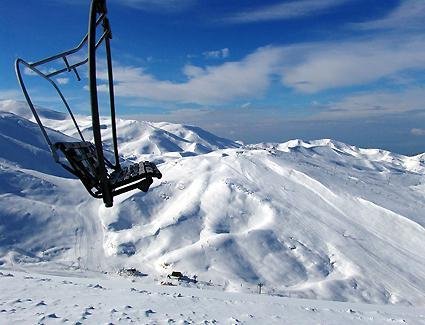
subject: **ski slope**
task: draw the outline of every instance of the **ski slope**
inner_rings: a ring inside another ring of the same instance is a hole
[[[123,303],[130,304],[119,278],[113,276],[121,267],[134,267],[148,275],[140,285],[156,287],[147,291],[155,295],[168,290],[159,285],[171,271],[180,271],[192,279],[195,274],[203,286],[193,286],[181,295],[210,297],[192,305],[202,309],[214,300],[225,311],[227,302],[249,318],[246,304],[261,304],[256,317],[266,317],[260,311],[270,304],[276,304],[275,314],[280,317],[288,317],[285,307],[306,320],[320,322],[325,316],[300,308],[302,303],[294,298],[304,298],[309,308],[336,308],[336,303],[312,302],[308,299],[348,302],[336,313],[327,315],[337,323],[360,320],[346,310],[358,303],[385,304],[425,307],[425,167],[423,155],[408,157],[377,149],[361,149],[331,140],[304,141],[294,140],[284,143],[243,145],[217,137],[199,128],[173,124],[120,120],[117,126],[124,160],[137,161],[151,158],[160,163],[163,179],[155,181],[148,193],[134,191],[117,197],[113,208],[105,209],[101,202],[90,197],[79,182],[54,164],[39,131],[19,102],[0,102],[0,271],[6,274],[10,271],[15,277],[0,277],[1,285],[10,288],[29,271],[35,279],[41,273],[55,274],[60,277],[42,285],[46,299],[65,301],[66,297],[56,291],[64,277],[74,277],[69,281],[77,283],[71,301],[89,292],[86,282],[106,281],[106,290],[96,299],[105,301],[104,308],[115,308],[106,301],[115,295],[122,295]],[[74,136],[69,119],[56,111],[43,110],[43,120],[65,134],[49,131],[57,139]],[[11,306],[14,298],[23,300],[32,290],[38,294],[31,299],[42,299],[34,288],[42,282],[19,281],[19,298],[13,291],[2,292],[0,304]],[[257,283],[264,283],[263,292],[274,297],[256,298],[249,295],[257,289]],[[411,309],[414,323],[423,322],[423,309]],[[78,117],[87,138],[90,130],[89,118]],[[392,317],[366,313],[368,317],[384,322]],[[24,319],[34,310],[29,307],[18,314]],[[105,136],[110,140],[108,121],[103,119]],[[158,310],[162,298],[151,302]],[[166,308],[155,316],[166,317]],[[208,320],[196,315],[195,322]],[[222,316],[205,312],[211,318]],[[152,318],[161,323],[166,318]],[[177,320],[188,320],[185,314]],[[225,324],[231,318],[220,318]],[[296,318],[280,318],[293,322]]]

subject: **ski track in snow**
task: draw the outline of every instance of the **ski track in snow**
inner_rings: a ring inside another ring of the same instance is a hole
[[[155,181],[148,193],[133,191],[116,197],[113,209],[106,209],[100,201],[91,198],[80,183],[54,164],[36,125],[24,118],[30,118],[22,104],[11,101],[0,102],[0,124],[0,272],[14,276],[1,276],[0,324],[4,320],[50,323],[65,321],[97,323],[101,322],[186,323],[239,323],[355,323],[359,322],[388,323],[395,322],[424,323],[425,287],[425,197],[424,156],[407,157],[376,149],[361,149],[331,140],[303,141],[295,140],[284,143],[241,146],[232,141],[217,137],[199,128],[174,124],[119,120],[117,124],[123,158],[132,161],[152,159],[158,163],[164,178]],[[127,290],[128,280],[113,276],[121,267],[134,267],[148,275],[135,291]],[[191,279],[196,274],[200,282],[196,285],[188,283],[189,288],[157,286],[173,270],[181,271]],[[59,114],[45,109],[42,113],[47,125],[74,137],[69,120]],[[279,297],[253,296],[259,282],[264,284],[264,292]],[[82,128],[89,140],[90,119],[79,116]],[[108,119],[101,119],[106,140],[111,137]],[[140,290],[145,298],[156,296],[153,300],[130,301]],[[361,313],[354,308],[358,303],[391,304],[395,306],[360,305]],[[62,133],[48,131],[54,138],[67,138]],[[404,310],[400,305],[419,307]],[[224,312],[212,312],[210,305]],[[42,274],[52,280],[41,281]],[[49,304],[36,306],[41,300]]]

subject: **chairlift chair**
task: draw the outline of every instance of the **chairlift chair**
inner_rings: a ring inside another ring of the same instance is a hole
[[[110,42],[112,35],[110,25],[107,16],[106,0],[92,0],[90,8],[88,32],[77,47],[35,62],[29,63],[22,59],[18,58],[15,63],[17,78],[28,105],[51,151],[54,160],[67,170],[79,178],[89,193],[96,198],[102,198],[106,207],[112,207],[114,196],[136,189],[147,192],[155,177],[159,179],[163,176],[154,163],[146,161],[126,166],[120,166],[117,138],[112,65]],[[73,142],[52,142],[42,122],[30,97],[22,77],[22,65],[50,83],[57,92],[68,112],[77,130],[81,140]],[[77,80],[81,80],[76,68],[88,63],[89,86],[92,121],[92,127],[94,143],[85,140],[68,103],[58,86],[52,77],[67,73],[74,73]],[[111,163],[104,155],[99,115],[99,110],[96,73],[96,56],[97,50],[102,43],[105,45],[108,76],[109,99],[110,109],[113,149],[115,164]],[[80,51],[87,43],[88,53],[86,58],[76,63],[70,64],[67,57]],[[49,63],[62,59],[64,66],[54,71],[43,72],[42,67]],[[100,25],[104,28],[100,37],[96,37],[96,31]],[[66,159],[64,163],[59,157],[61,152]]]

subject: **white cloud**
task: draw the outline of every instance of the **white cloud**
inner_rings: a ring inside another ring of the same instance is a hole
[[[137,9],[149,11],[165,11],[169,12],[174,11],[181,11],[186,9],[196,2],[196,0],[115,0],[115,2],[119,4],[128,6]]]
[[[187,82],[178,83],[166,80],[159,80],[152,75],[147,73],[142,68],[114,65],[115,92],[119,96],[160,101],[169,101],[185,103],[210,104],[216,104],[228,102],[240,98],[253,98],[261,96],[268,88],[271,81],[270,76],[276,72],[282,55],[282,49],[274,47],[264,47],[257,50],[240,61],[224,63],[218,66],[208,66],[204,68],[191,65],[184,67],[183,71],[189,78]],[[107,76],[105,71],[100,71],[98,75],[100,79],[106,80]],[[100,85],[99,90],[107,90],[106,85]]]
[[[361,118],[374,117],[386,115],[404,114],[408,113],[421,112],[425,116],[425,89],[421,88],[411,88],[409,89],[394,91],[375,91],[359,93],[347,96],[339,101],[326,104],[318,107],[320,112],[314,115],[312,119],[344,119]]]
[[[224,49],[209,51],[203,52],[204,57],[208,59],[212,58],[214,59],[227,58],[230,54],[230,50],[227,48],[222,48]]]
[[[24,70],[23,69],[25,75],[30,76],[37,76],[37,73],[30,69],[31,68],[25,67]]]
[[[306,16],[315,15],[347,2],[347,0],[300,0],[298,1],[284,2],[277,4],[270,5],[248,11],[239,12],[224,19],[226,22],[233,23],[248,23],[261,21],[280,20],[287,20],[294,19]]]
[[[384,18],[376,20],[360,23],[352,24],[352,26],[363,29],[396,29],[415,28],[424,26],[425,7],[425,1],[421,0],[402,0],[399,6],[394,9],[391,13]]]
[[[368,84],[383,78],[394,80],[402,73],[425,68],[425,36],[407,38],[402,40],[389,38],[360,40],[342,42],[323,42],[281,47],[271,46],[258,49],[240,61],[226,62],[220,65],[203,67],[192,65],[183,66],[182,72],[189,79],[184,82],[175,82],[168,80],[161,80],[139,67],[114,65],[114,75],[117,95],[154,101],[205,104],[221,104],[238,99],[249,100],[263,95],[268,89],[273,80],[272,76],[281,76],[282,83],[286,86],[307,93],[313,93],[329,89]],[[105,72],[98,74],[101,79],[106,80]],[[99,89],[107,89],[102,84]]]
[[[306,93],[314,93],[329,89],[363,85],[384,79],[393,81],[399,79],[406,72],[419,71],[425,68],[425,36],[413,33],[409,35],[377,34],[365,38],[342,41],[308,43],[289,46],[270,46],[258,49],[241,60],[213,66],[202,67],[188,64],[181,69],[188,80],[184,82],[176,82],[169,80],[161,80],[139,67],[127,66],[115,64],[114,69],[117,95],[141,100],[180,103],[213,104],[228,103],[238,99],[246,101],[262,96],[268,89],[275,75],[279,75],[284,86]],[[404,102],[398,101],[397,94],[393,96],[389,93],[373,93],[374,98],[363,94],[357,94],[336,105],[345,105],[346,109],[328,107],[327,113],[332,112],[333,116],[337,116],[339,110],[346,112],[351,110],[366,114],[379,114],[381,105],[386,112],[393,112],[399,109],[409,109],[404,105],[420,99],[415,96],[411,98],[401,96]],[[288,17],[304,15],[336,5],[336,0],[317,1],[304,0],[296,2],[288,2],[264,8],[256,13],[258,19],[267,19],[265,13],[280,8],[280,18],[287,9],[293,8]],[[203,56],[226,58],[229,54],[228,48],[205,52]],[[397,17],[408,17],[408,10],[401,7],[384,19],[390,21]],[[405,6],[414,4],[421,7],[417,2],[410,0],[404,2]],[[414,95],[422,90],[417,89],[409,94]],[[106,85],[99,85],[100,90],[106,90]],[[378,98],[382,101],[378,104],[374,99]],[[398,108],[390,105],[398,103]]]
[[[416,136],[425,136],[425,129],[415,128],[413,128],[410,130],[411,134],[412,134]]]
[[[69,78],[58,78],[55,80],[59,83],[57,84],[63,85],[68,84],[69,80]]]
[[[312,93],[332,88],[338,88],[356,85],[363,85],[383,78],[400,79],[400,73],[421,69],[425,69],[425,38],[422,33],[393,33],[388,35],[376,34],[364,39],[339,42],[320,42],[289,47],[284,48],[286,63],[282,69],[283,73],[282,81],[285,85],[296,89],[301,92]],[[376,29],[389,28],[400,29],[413,27],[424,26],[423,18],[425,14],[425,0],[403,0],[399,6],[382,19],[352,25],[364,29]]]
[[[288,47],[284,49],[286,63],[282,69],[283,73],[282,83],[303,92],[312,93],[331,88],[337,88],[368,83],[411,69],[425,69],[425,40],[423,36],[400,39],[387,38],[328,43],[322,42]]]
[[[22,93],[16,89],[0,89],[0,100],[7,100],[12,99],[16,100],[24,98],[23,97]]]
[[[184,66],[183,71],[184,75],[185,75],[190,79],[198,77],[200,77],[205,74],[205,70],[202,68],[197,66],[191,65],[190,66],[189,64]]]

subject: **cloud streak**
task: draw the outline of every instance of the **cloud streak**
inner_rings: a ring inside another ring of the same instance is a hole
[[[191,6],[196,0],[113,0],[118,4],[128,6],[136,9],[148,11],[164,12],[177,12],[185,10]]]
[[[348,1],[346,0],[301,0],[297,1],[286,2],[265,6],[247,11],[243,11],[224,18],[224,21],[228,23],[249,23],[265,21],[282,20],[288,20],[300,18],[325,12]]]
[[[423,118],[425,115],[425,89],[421,88],[409,88],[404,90],[394,91],[375,91],[365,92],[349,95],[338,101],[329,103],[321,106],[321,111],[311,117],[312,119],[327,120],[334,120],[377,117],[387,115],[393,115],[410,113],[413,114],[420,114]]]
[[[425,129],[417,128],[412,128],[411,130],[411,134],[417,136],[425,136]]]
[[[313,93],[328,89],[366,84],[410,69],[418,69],[425,68],[425,38],[421,36],[402,39],[386,38],[329,43],[323,42],[287,47],[283,51],[286,59],[282,74],[282,83],[301,92]]]
[[[224,49],[208,51],[203,52],[203,56],[207,59],[220,59],[229,57],[230,54],[230,50],[227,48],[222,48]]]
[[[424,27],[425,25],[423,17],[425,16],[425,2],[422,0],[403,0],[398,7],[393,10],[390,14],[385,17],[381,19],[360,23],[350,24],[354,27],[361,29],[368,30],[391,29],[407,29]]]

